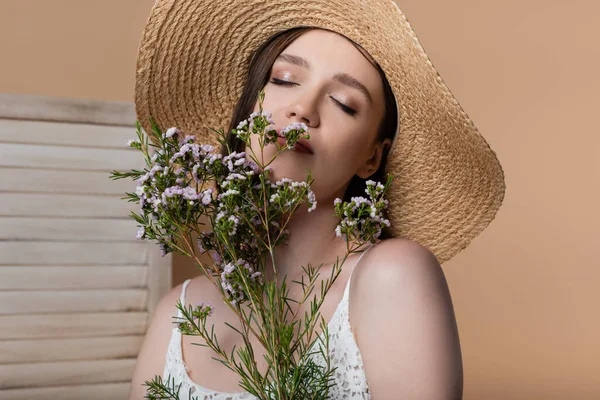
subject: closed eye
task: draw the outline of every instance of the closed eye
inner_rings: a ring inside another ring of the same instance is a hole
[[[284,86],[291,86],[296,85],[296,83],[282,80],[275,78],[273,78],[273,79],[271,82],[277,85]]]
[[[340,102],[331,96],[330,97],[336,104],[336,105],[346,113],[354,117],[357,112],[353,109]],[[275,78],[273,78],[271,82],[272,83],[276,85],[288,87],[292,86],[297,85],[296,83],[282,80]]]

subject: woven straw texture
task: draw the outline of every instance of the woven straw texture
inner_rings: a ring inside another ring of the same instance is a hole
[[[135,94],[136,111],[141,124],[149,133],[149,117],[154,118],[162,129],[175,126],[187,134],[195,134],[198,142],[219,146],[216,136],[209,128],[227,129],[235,105],[241,94],[252,52],[275,33],[299,26],[319,27],[339,33],[361,45],[380,64],[400,105],[400,130],[387,165],[387,171],[395,176],[388,195],[389,205],[388,214],[394,236],[415,240],[432,251],[440,263],[450,260],[485,229],[494,218],[504,199],[505,188],[504,173],[496,155],[445,84],[423,49],[404,14],[392,0],[157,0],[145,28],[138,53]]]

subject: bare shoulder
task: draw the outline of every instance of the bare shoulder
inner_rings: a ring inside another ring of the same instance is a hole
[[[397,284],[401,284],[409,282],[412,287],[416,280],[424,284],[430,283],[434,280],[445,280],[443,271],[435,255],[427,248],[415,241],[401,238],[390,238],[379,243],[365,255],[362,267],[357,269],[354,285],[361,294],[376,290],[382,285],[397,288]]]
[[[397,398],[440,399],[454,400],[462,398],[462,359],[458,331],[449,289],[441,266],[433,253],[417,242],[399,238],[383,240],[364,257],[364,264],[358,268],[352,296],[357,300],[352,309],[357,339],[363,360],[368,383],[373,397],[380,399]]]
[[[153,314],[146,332],[137,360],[133,375],[129,399],[143,399],[147,388],[144,383],[151,380],[156,376],[162,376],[165,364],[165,358],[168,346],[173,332],[174,324],[178,311],[176,305],[180,298],[182,292],[183,284],[179,284],[171,289],[168,293],[161,298]]]

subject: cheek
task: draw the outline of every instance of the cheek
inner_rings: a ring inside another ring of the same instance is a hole
[[[328,149],[327,154],[323,154],[322,162],[320,171],[328,177],[327,180],[332,186],[337,186],[350,179],[354,176],[360,164],[361,156],[355,146],[349,145],[341,143]]]
[[[328,146],[332,153],[332,158],[336,160],[343,160],[343,163],[347,165],[358,165],[364,157],[368,148],[369,142],[367,133],[365,131],[357,129],[357,127],[349,124],[346,126],[339,124],[330,130],[332,133],[329,141]]]
[[[270,90],[266,87],[262,88],[265,92],[265,96],[263,100],[262,107],[263,105],[263,111],[270,112],[274,113],[274,106],[271,105],[281,104],[281,102],[278,98],[276,92]],[[259,110],[259,102],[257,97],[254,107],[253,111],[258,112]]]

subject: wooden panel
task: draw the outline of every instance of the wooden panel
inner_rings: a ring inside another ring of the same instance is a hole
[[[131,218],[125,219],[93,219],[71,218],[34,218],[0,217],[0,240],[17,240],[84,241],[96,241],[100,240],[113,241],[136,241],[137,222]]]
[[[136,335],[144,333],[147,325],[147,312],[133,312],[107,313],[82,313],[49,315],[43,314],[11,316],[0,316],[0,340],[9,339],[67,338],[72,337],[87,337],[117,335]]]
[[[100,383],[124,382],[131,381],[136,359],[121,359],[119,360],[102,360],[44,363],[0,365],[0,389],[20,388],[25,386],[32,387]]]
[[[127,399],[131,387],[131,383],[102,383],[104,384],[82,385],[75,385],[34,388],[16,389],[0,390],[0,400],[20,400],[43,399],[78,400],[84,399],[88,400]]]
[[[38,265],[42,264],[51,265],[108,265],[112,264],[123,265],[144,265],[147,261],[148,241],[140,241],[124,243],[115,242],[111,243],[76,242],[38,242],[0,241],[0,265]]]
[[[109,311],[113,312],[122,311],[142,311],[146,309],[147,289],[121,289],[119,290],[71,290],[49,291],[45,290],[25,291],[0,291],[0,314],[53,313],[92,312]],[[29,267],[21,267],[22,270]],[[1,272],[4,267],[0,267]],[[0,277],[4,276],[0,272]]]
[[[116,289],[142,287],[146,287],[148,267],[144,266],[41,266],[0,266],[0,290],[21,290],[76,289]]]
[[[142,153],[133,149],[109,149],[40,145],[20,144],[0,143],[0,167],[25,167],[88,170],[111,171],[115,169],[123,171],[135,168],[141,168],[145,165]]]
[[[0,118],[30,120],[55,121],[73,122],[97,124],[134,126],[136,119],[134,105],[130,102],[108,101],[81,99],[74,99],[54,97],[23,94],[12,94],[0,93]]]
[[[136,240],[137,223],[129,217],[130,211],[139,212],[139,205],[120,199],[128,192],[134,192],[136,184],[130,179],[112,180],[109,176],[112,170],[143,169],[145,165],[142,153],[127,147],[127,141],[136,137],[134,108],[132,103],[91,101],[37,96],[0,94],[0,399],[50,398],[61,399],[86,399],[127,398],[137,355],[143,342],[151,310],[170,288],[171,255],[162,258],[155,242]]]
[[[0,215],[18,217],[22,216],[31,217],[102,217],[125,218],[130,219],[129,215],[131,211],[138,213],[140,208],[139,204],[129,202],[118,197],[73,195],[33,194],[21,193],[0,193]],[[121,197],[125,197],[124,192]]]
[[[54,339],[14,340],[0,341],[0,364],[43,362],[66,361],[119,358],[136,358],[144,338],[143,334],[136,336],[124,336]]]
[[[123,149],[132,149],[127,146],[128,139],[137,138],[135,127],[126,127],[80,124],[53,122],[8,120],[0,120],[0,142],[15,143],[66,145],[86,147],[109,147]],[[133,150],[141,154],[139,150]]]
[[[113,180],[109,178],[110,172],[79,171],[57,170],[45,170],[22,168],[0,168],[0,191],[7,192],[5,191],[32,193],[52,193],[75,194],[118,195],[124,197],[124,192],[135,192],[136,183],[131,179],[125,179]]]

